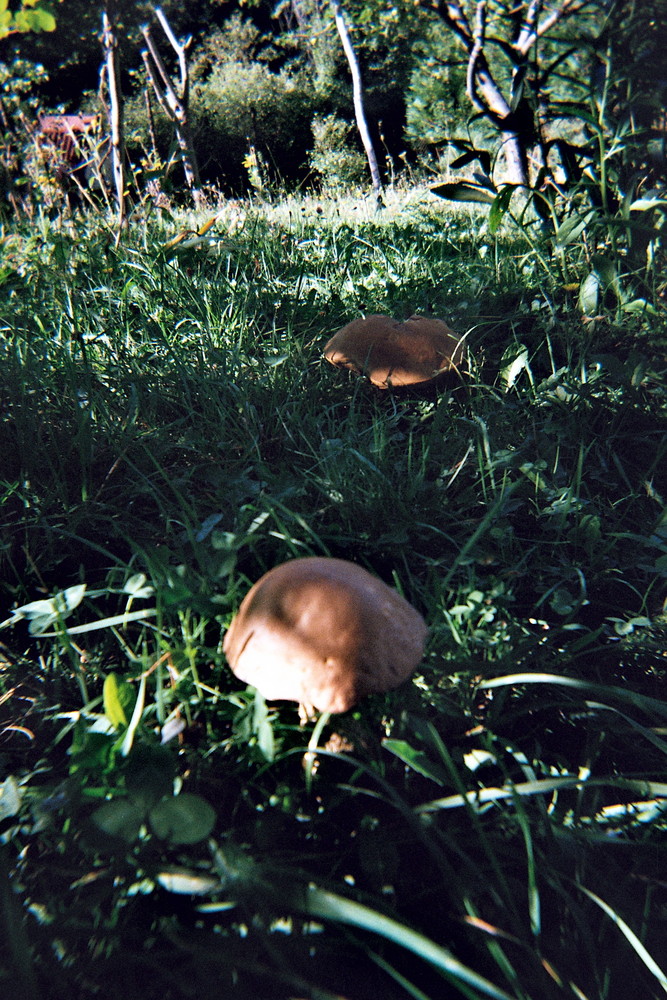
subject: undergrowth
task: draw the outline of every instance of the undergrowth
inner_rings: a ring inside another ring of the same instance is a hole
[[[666,991],[664,901],[666,676],[664,607],[667,554],[664,313],[581,315],[577,292],[587,273],[584,254],[552,267],[513,234],[490,235],[483,215],[457,213],[413,199],[380,215],[295,202],[280,211],[233,204],[204,236],[187,220],[137,220],[118,246],[100,221],[38,219],[1,236],[0,603],[5,629],[0,647],[0,885],[3,929],[0,984],[31,997],[396,997],[622,998]],[[290,705],[270,705],[233,679],[222,654],[223,633],[252,581],[287,558],[326,554],[354,560],[400,589],[429,622],[428,650],[413,683],[304,730]],[[471,358],[465,381],[417,395],[382,392],[325,364],[321,350],[333,331],[361,313],[438,314],[466,338]]]

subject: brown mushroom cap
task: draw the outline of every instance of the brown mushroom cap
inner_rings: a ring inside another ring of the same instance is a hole
[[[427,629],[421,615],[394,590],[356,564],[334,558],[310,557],[292,560],[269,571],[248,591],[225,637],[223,649],[233,672],[239,679],[257,688],[266,699],[290,700],[328,712],[345,712],[365,695],[394,688],[411,675],[422,658]]]
[[[324,357],[333,364],[367,376],[375,386],[385,389],[391,386],[407,386],[430,381],[446,372],[457,369],[463,358],[463,346],[457,335],[441,320],[417,315],[412,316],[403,323],[383,315],[371,315],[353,321],[337,332],[325,346]]]

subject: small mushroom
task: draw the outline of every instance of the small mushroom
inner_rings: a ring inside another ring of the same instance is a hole
[[[372,384],[380,388],[409,386],[432,381],[447,372],[457,371],[464,354],[461,339],[440,319],[414,315],[403,323],[383,315],[370,315],[351,322],[336,333],[325,346],[324,357],[335,366],[345,368],[368,377]]]
[[[320,557],[308,557],[289,561],[267,572],[247,593],[226,635],[223,648],[235,676],[258,689],[265,698],[299,702],[308,711],[344,713],[366,695],[386,691],[399,685],[411,675],[422,658],[427,629],[423,618],[401,595],[364,569],[349,561]]]

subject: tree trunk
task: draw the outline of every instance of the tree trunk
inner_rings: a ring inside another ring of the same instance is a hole
[[[352,77],[353,87],[353,99],[356,121],[359,132],[366,154],[370,170],[374,194],[378,205],[383,205],[383,190],[377,160],[365,114],[363,95],[363,86],[359,64],[348,27],[342,9],[340,0],[332,0],[335,22],[349,66]]]
[[[477,0],[474,6],[474,17],[469,20],[461,0],[414,0],[430,12],[435,7],[436,13],[454,34],[467,52],[468,58],[466,89],[471,103],[500,133],[507,169],[507,182],[527,186],[530,182],[528,165],[529,153],[537,143],[536,127],[530,106],[522,95],[528,55],[535,43],[561,21],[575,16],[586,7],[585,0],[553,0],[546,13],[544,0],[508,5],[506,9],[497,10],[497,5],[491,5],[492,16],[497,20],[515,23],[518,15],[520,20],[511,40],[502,42],[500,52],[511,63],[511,95],[506,99],[488,63],[485,52],[487,46],[498,42],[498,38],[487,37],[488,0]]]
[[[186,54],[191,38],[181,45],[176,38],[161,8],[156,8],[155,13],[167,38],[175,52],[178,60],[180,79],[178,89],[169,76],[147,25],[141,30],[147,44],[147,50],[142,51],[142,57],[158,101],[163,109],[174,125],[186,181],[191,192],[196,209],[200,208],[203,201],[196,154],[193,146],[188,114],[189,90],[189,77]]]
[[[117,241],[119,240],[121,231],[126,222],[125,169],[125,155],[122,95],[120,90],[116,26],[117,25],[115,0],[108,0],[103,15],[103,43],[105,56],[104,67],[109,99],[108,115],[110,128],[112,173],[118,210],[118,228]]]

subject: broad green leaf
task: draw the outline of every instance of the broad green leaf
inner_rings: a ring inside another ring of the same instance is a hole
[[[630,211],[644,211],[660,207],[667,207],[667,200],[660,198],[640,198],[631,203],[629,207]]]
[[[442,184],[430,189],[432,193],[441,198],[448,200],[467,202],[474,202],[492,205],[496,198],[496,192],[490,189],[470,182],[454,182]]]
[[[477,151],[472,149],[462,154],[450,163],[450,169],[459,169],[477,160]]]
[[[549,604],[556,614],[566,616],[570,614],[580,606],[580,600],[575,596],[565,587],[557,587],[549,600]]]
[[[613,259],[607,256],[600,254],[595,254],[592,260],[594,272],[598,278],[603,289],[612,289],[618,298],[620,298],[620,289],[618,281],[618,271],[617,262]]]
[[[42,8],[36,8],[31,14],[30,18],[32,31],[38,31],[51,32],[55,30],[56,26],[56,20],[52,13]]]
[[[129,843],[135,840],[144,821],[145,813],[139,804],[127,798],[118,798],[105,803],[93,813],[92,819],[96,826],[109,835],[120,838]]]
[[[30,634],[42,634],[45,628],[54,621],[64,619],[81,603],[87,587],[83,584],[69,588],[63,592],[55,595],[51,603],[52,611],[43,616],[38,613],[33,617],[29,629]]]
[[[0,823],[9,818],[16,815],[19,812],[21,800],[21,793],[18,784],[13,776],[9,775],[0,786]]]
[[[658,311],[652,303],[645,299],[641,298],[637,298],[622,304],[622,312],[629,314],[636,314],[645,313],[649,315],[656,316],[658,315]]]
[[[467,149],[458,157],[450,163],[450,169],[455,170],[467,165],[472,162],[478,162],[483,172],[488,176],[491,171],[491,157],[488,151],[471,148]]]
[[[183,793],[176,797],[162,799],[149,813],[150,826],[157,836],[174,844],[193,844],[205,839],[212,832],[216,819],[216,813],[212,806],[198,795]]]
[[[125,710],[131,708],[135,700],[134,692],[130,684],[123,679],[119,679],[114,673],[109,673],[105,679],[103,687],[103,699],[104,713],[115,728],[127,726],[128,716]]]
[[[147,579],[144,573],[137,573],[128,579],[123,587],[123,591],[135,598],[142,598],[152,596],[154,592],[154,588],[150,585],[146,586]]]
[[[128,756],[133,744],[135,734],[143,712],[145,702],[146,680],[146,674],[142,674],[137,694],[133,712],[125,735],[121,747],[121,753],[124,757]]]
[[[284,362],[289,359],[289,354],[280,354],[265,360],[266,366],[272,368],[276,367]]]
[[[126,784],[127,790],[133,801],[141,805],[146,812],[158,803],[161,799],[172,795],[175,770],[174,756],[169,749],[163,746],[149,743],[138,743],[128,758],[126,776]]]
[[[566,220],[558,229],[555,234],[554,241],[557,247],[563,247],[576,240],[581,234],[594,216],[594,212],[589,212],[584,217],[574,216]]]
[[[253,731],[256,736],[258,746],[267,761],[273,761],[275,756],[275,743],[273,730],[268,709],[265,700],[259,691],[255,690],[254,696],[252,725]]]
[[[526,371],[530,381],[532,382],[532,375],[528,359],[528,350],[523,344],[517,345],[519,352],[512,360],[512,361],[501,370],[500,374],[505,384],[506,390],[511,389],[522,371]]]
[[[56,620],[63,619],[75,608],[80,604],[86,591],[86,584],[81,584],[69,588],[56,594],[51,598],[34,601],[15,609],[11,613],[12,617],[0,623],[0,627],[5,627],[25,618],[30,621],[29,632],[33,635],[44,635],[44,630]]]
[[[491,207],[489,215],[489,230],[492,235],[496,233],[509,207],[513,194],[518,186],[509,184],[504,186],[494,200]]]
[[[444,769],[429,759],[425,752],[414,749],[407,741],[396,739],[383,739],[382,746],[401,760],[414,771],[439,784],[447,781],[447,775]]]
[[[463,755],[463,759],[466,766],[473,772],[479,768],[489,764],[497,764],[497,758],[494,754],[486,750],[475,749]]]

